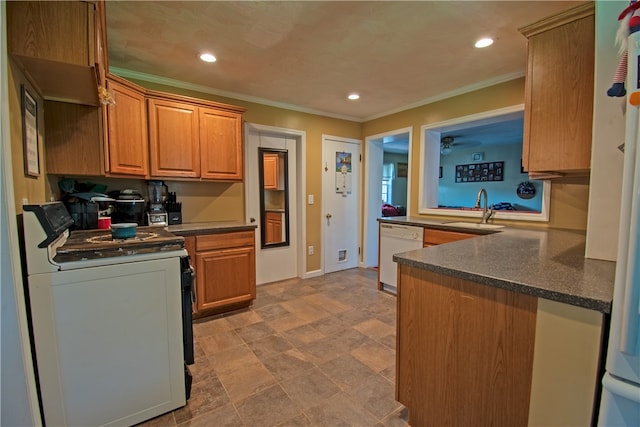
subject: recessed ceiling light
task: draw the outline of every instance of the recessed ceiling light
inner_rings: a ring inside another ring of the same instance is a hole
[[[355,93],[351,93],[353,94],[349,94],[348,97],[349,100],[356,100],[360,98],[360,95]]]
[[[493,39],[489,38],[482,38],[475,43],[475,47],[478,48],[483,48],[491,45],[492,43],[493,45]]]
[[[200,59],[203,61],[211,63],[214,62],[216,62],[217,59],[216,58],[213,54],[208,53],[204,53],[200,55]]]

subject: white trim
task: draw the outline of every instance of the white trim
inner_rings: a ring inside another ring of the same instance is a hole
[[[15,305],[15,310],[20,344],[19,348],[5,350],[5,337],[3,332],[2,353],[5,358],[5,351],[15,351],[21,353],[22,363],[24,368],[27,403],[31,417],[32,425],[41,426],[41,420],[29,335],[18,239],[13,176],[10,127],[9,119],[10,113],[8,96],[3,96],[0,102],[0,159],[1,168],[0,175],[0,220],[1,238],[7,238],[8,253],[3,252],[0,260],[2,273],[2,286],[13,286],[14,301],[2,301],[4,315],[10,305]],[[2,42],[0,49],[0,93],[8,94],[8,56],[6,43]],[[1,31],[0,40],[4,40],[6,36],[6,1],[0,4],[0,25]],[[11,389],[6,391],[3,383],[3,392],[12,393]],[[11,411],[12,408],[3,407],[4,411]],[[7,373],[2,373],[3,381]],[[11,276],[10,284],[6,279]]]
[[[247,152],[249,141],[249,133],[254,132],[270,133],[281,136],[289,136],[294,138],[299,141],[299,145],[296,150],[296,168],[297,176],[295,177],[297,185],[297,216],[298,232],[296,237],[298,250],[298,255],[297,276],[302,278],[306,277],[307,256],[306,249],[306,226],[307,222],[306,199],[306,132],[292,129],[264,125],[253,123],[245,122],[244,127],[244,142],[245,152]],[[245,187],[244,193],[245,197],[245,218],[248,223],[250,221],[246,207],[248,204],[249,193]],[[245,162],[245,177],[247,174],[248,162]]]
[[[436,208],[427,208],[423,207],[429,202],[429,190],[424,184],[427,180],[426,175],[433,179],[428,182],[437,182],[434,177],[436,168],[434,166],[438,156],[432,148],[439,145],[440,134],[444,131],[452,131],[488,123],[495,122],[497,118],[506,119],[512,115],[520,114],[524,109],[524,103],[492,110],[421,126],[420,130],[419,185],[418,195],[419,201],[418,213],[430,215],[466,217],[478,218],[478,212]],[[550,204],[551,184],[549,180],[543,180],[543,199],[540,213],[510,213],[506,211],[499,211],[494,214],[495,219],[548,222],[550,214]]]
[[[363,168],[364,184],[363,204],[364,208],[363,213],[363,228],[362,260],[361,265],[365,268],[374,266],[366,262],[367,258],[367,251],[369,244],[369,240],[374,237],[369,235],[367,226],[371,220],[372,214],[377,218],[381,216],[380,211],[370,212],[369,206],[370,200],[370,186],[375,185],[370,180],[371,171],[370,152],[374,140],[379,140],[389,136],[408,133],[408,157],[407,196],[407,202],[406,211],[408,216],[410,211],[412,164],[411,160],[413,133],[413,126],[402,128],[365,137],[363,156],[365,164]]]
[[[364,121],[360,118],[327,112],[285,103],[270,100],[249,95],[215,89],[211,87],[155,75],[145,73],[116,67],[109,67],[110,72],[119,76],[126,78],[154,83],[206,93],[249,102],[311,114],[362,123]]]
[[[426,98],[411,104],[371,116],[365,118],[362,122],[376,119],[394,114],[411,109],[416,108],[456,96],[471,92],[520,78],[525,76],[524,72],[517,72],[500,76],[474,84],[462,87],[448,92],[442,93],[432,97]]]
[[[317,270],[316,270],[304,273],[303,279],[307,279],[315,277],[319,277],[323,275],[324,275],[324,271],[321,269]]]
[[[360,148],[360,155],[362,156],[363,152],[362,147],[362,140],[358,139],[334,136],[326,134],[322,134],[322,143],[321,152],[324,156],[324,150],[325,140],[330,139],[338,142],[359,144]],[[325,223],[321,218],[321,244],[322,248],[321,255],[321,270],[323,275],[325,271],[325,259],[326,245],[325,238],[326,228]],[[358,244],[361,248],[362,252],[362,237],[360,219],[362,216],[362,200],[363,195],[359,193],[359,198],[357,202],[358,206],[357,220],[358,238]],[[321,204],[321,217],[322,219],[322,214],[325,210],[325,204],[324,195],[325,191],[324,184],[324,175],[322,175],[321,184],[322,203]],[[362,162],[359,169],[360,173],[358,178],[359,192],[362,193],[362,179],[363,173]],[[362,254],[358,254],[358,260],[357,265],[361,263]]]
[[[110,66],[108,72],[127,78],[176,87],[226,97],[290,110],[362,123],[411,109],[416,108],[449,98],[478,90],[498,84],[524,77],[524,72],[518,72],[503,75],[434,96],[384,112],[379,113],[363,118],[356,117],[317,110],[296,105],[279,102],[240,93],[220,90],[207,86],[187,82],[170,78],[136,71],[118,67]]]

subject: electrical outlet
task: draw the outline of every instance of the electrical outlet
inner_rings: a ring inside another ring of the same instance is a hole
[[[310,245],[309,247],[308,245],[308,255],[314,255],[314,246]]]

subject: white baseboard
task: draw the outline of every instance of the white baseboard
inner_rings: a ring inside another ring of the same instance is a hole
[[[324,274],[323,270],[316,270],[314,271],[306,272],[303,277],[303,279],[307,279],[309,278],[322,276]]]

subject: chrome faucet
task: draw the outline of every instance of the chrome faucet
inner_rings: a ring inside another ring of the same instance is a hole
[[[492,209],[487,209],[488,198],[486,190],[483,188],[481,188],[478,193],[475,205],[475,208],[481,208],[480,203],[482,195],[484,195],[484,203],[481,222],[482,224],[486,224],[494,212]]]

